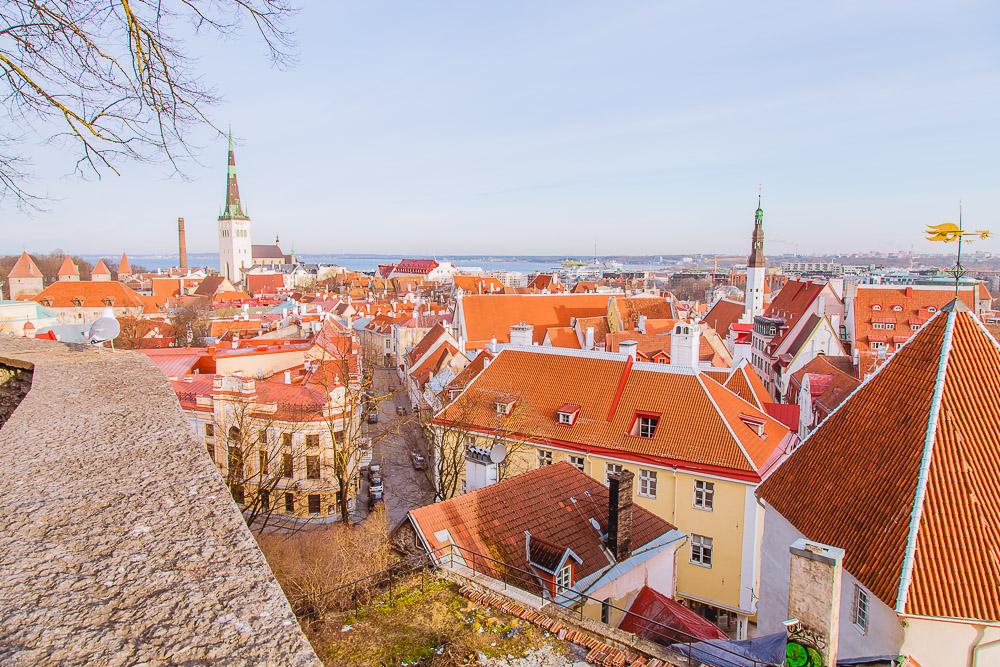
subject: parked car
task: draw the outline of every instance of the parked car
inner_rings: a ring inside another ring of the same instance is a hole
[[[383,494],[381,490],[377,492],[370,492],[368,498],[368,502],[369,510],[373,510],[380,504],[383,502]]]
[[[367,415],[367,422],[370,424],[374,424],[378,422],[378,410],[370,410]]]
[[[414,450],[410,452],[410,456],[413,467],[417,470],[422,470],[426,468],[426,461],[425,457],[421,454]]]
[[[382,473],[382,468],[381,464],[371,464],[368,469],[369,479],[375,476],[381,477]]]
[[[406,408],[402,405],[398,405],[396,408],[396,414],[399,415],[403,415],[407,414]]]

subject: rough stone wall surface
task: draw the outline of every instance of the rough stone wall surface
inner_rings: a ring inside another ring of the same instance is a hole
[[[18,367],[7,364],[0,363],[0,428],[7,421],[30,388],[32,375],[30,369]]]
[[[0,341],[0,365],[34,365],[32,388],[0,431],[0,663],[11,665],[95,664],[108,665],[224,664],[229,665],[319,665],[286,600],[202,445],[195,441],[169,384],[144,355],[128,352],[97,351],[51,342],[17,339]]]

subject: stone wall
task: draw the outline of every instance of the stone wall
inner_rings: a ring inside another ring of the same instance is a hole
[[[171,388],[156,367],[142,354],[88,349],[41,340],[0,339],[0,364],[34,367],[30,390],[0,430],[0,663],[7,665],[135,664],[318,665],[317,659],[222,480],[192,434]]]
[[[7,421],[30,388],[32,375],[29,364],[13,365],[9,359],[6,364],[0,359],[0,428]]]

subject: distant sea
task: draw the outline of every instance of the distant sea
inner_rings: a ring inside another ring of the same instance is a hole
[[[521,272],[527,274],[558,269],[566,257],[534,257],[528,258],[509,256],[432,256],[412,255],[409,258],[432,259],[451,262],[460,267],[479,267],[486,271],[501,270]],[[334,264],[355,271],[375,271],[378,264],[398,261],[402,257],[395,255],[353,254],[299,254],[298,259],[305,263]],[[180,260],[177,255],[130,255],[129,259],[132,266],[141,266],[153,271],[177,266]],[[217,268],[219,264],[218,253],[188,253],[188,266]],[[636,270],[655,268],[653,264],[626,264],[624,268]],[[106,255],[82,255],[83,259],[93,263]],[[578,258],[588,262],[589,258]],[[110,258],[118,260],[114,255]]]

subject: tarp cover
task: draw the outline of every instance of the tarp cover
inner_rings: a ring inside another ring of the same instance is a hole
[[[620,625],[620,629],[633,633],[645,639],[666,645],[678,642],[687,642],[712,639],[726,639],[727,635],[719,628],[693,611],[670,598],[644,585],[630,607],[625,618]]]

